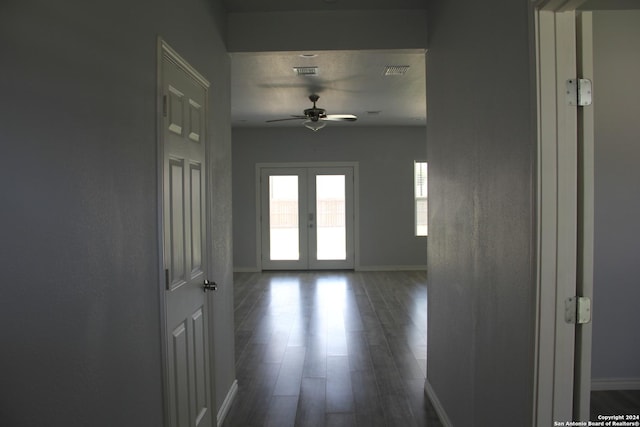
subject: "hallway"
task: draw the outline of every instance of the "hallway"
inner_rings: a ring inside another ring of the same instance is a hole
[[[427,293],[425,271],[413,272],[308,272],[236,273],[235,278],[235,334],[238,393],[223,425],[227,427],[246,426],[441,426],[434,410],[423,392],[426,366]]]

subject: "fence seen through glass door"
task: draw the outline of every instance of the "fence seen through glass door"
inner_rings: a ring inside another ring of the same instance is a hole
[[[270,256],[271,260],[300,260],[299,241],[299,222],[298,175],[291,176],[269,176],[269,219],[270,241]]]
[[[316,175],[316,196],[315,200],[317,217],[317,228],[316,251],[318,260],[342,260],[346,259],[346,246],[345,175]]]

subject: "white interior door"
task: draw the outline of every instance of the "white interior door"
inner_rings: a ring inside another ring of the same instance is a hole
[[[211,427],[213,418],[211,400],[209,365],[210,344],[208,326],[208,305],[203,286],[207,274],[206,215],[206,134],[205,125],[208,83],[193,71],[167,47],[162,47],[161,80],[163,101],[162,128],[162,176],[163,180],[162,203],[164,258],[166,285],[165,296],[166,346],[166,384],[169,425],[173,427],[197,426]]]
[[[260,168],[261,192],[261,213],[262,269],[352,269],[354,265],[354,167],[324,167],[296,167]]]

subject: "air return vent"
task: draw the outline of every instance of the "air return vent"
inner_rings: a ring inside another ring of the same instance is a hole
[[[405,75],[408,70],[410,66],[408,65],[387,65],[385,68],[384,75],[387,76],[392,76]]]
[[[318,74],[318,67],[314,66],[307,66],[303,67],[293,67],[294,72],[299,76],[317,76]]]

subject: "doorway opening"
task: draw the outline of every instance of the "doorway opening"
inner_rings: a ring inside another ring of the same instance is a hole
[[[552,200],[541,198],[540,219],[548,225],[541,229],[541,250],[551,243],[557,252],[540,258],[540,278],[546,280],[540,289],[539,331],[552,331],[556,335],[539,333],[539,354],[552,355],[538,358],[538,425],[547,425],[554,419],[590,420],[590,392],[602,386],[592,379],[592,371],[597,372],[607,359],[592,360],[592,351],[608,346],[596,344],[596,324],[599,331],[608,320],[605,300],[595,297],[593,304],[595,321],[577,325],[566,323],[563,317],[565,297],[573,295],[593,298],[597,280],[594,273],[601,267],[596,254],[603,249],[604,239],[593,237],[598,231],[595,210],[602,205],[605,212],[626,212],[630,208],[616,209],[613,203],[599,204],[595,189],[600,186],[595,176],[612,176],[622,169],[623,162],[617,162],[602,173],[603,158],[596,158],[597,146],[613,147],[624,131],[621,122],[605,128],[616,129],[617,137],[601,136],[595,126],[602,114],[613,114],[617,119],[627,108],[619,104],[621,96],[614,97],[616,105],[605,102],[606,95],[617,91],[605,88],[609,81],[623,86],[620,95],[630,90],[621,76],[607,79],[599,65],[614,64],[613,58],[600,62],[596,46],[604,42],[602,27],[618,31],[623,27],[620,22],[611,21],[608,26],[600,27],[594,23],[594,14],[609,9],[630,9],[631,3],[594,1],[550,2],[541,6],[537,13],[537,32],[540,142],[539,169],[541,194],[557,191],[557,206]],[[594,94],[593,105],[577,108],[567,100],[564,90],[567,80],[576,78],[593,79]],[[637,381],[621,381],[617,373],[616,380],[602,385],[607,388],[637,388]],[[612,247],[604,250],[609,254],[634,252],[622,247],[618,238]],[[622,282],[607,275],[607,294],[611,296],[613,287]],[[614,47],[604,48],[603,52],[620,54],[624,47],[616,42]],[[613,364],[618,373],[624,365],[624,360],[620,359]],[[544,163],[553,165],[554,176],[552,181]],[[632,70],[630,64],[622,67],[613,65],[614,70]],[[548,233],[554,233],[563,240],[551,241]],[[554,399],[543,404],[544,396],[554,395]],[[612,226],[607,226],[607,237],[614,234]],[[625,311],[617,304],[614,309],[616,314]],[[556,311],[556,322],[546,323]],[[560,272],[552,276],[545,277],[545,272]],[[629,235],[629,228],[624,226],[623,235]],[[617,266],[614,270],[617,274],[625,269]],[[630,294],[622,298],[632,302]],[[630,24],[629,28],[635,29],[638,25]],[[623,158],[633,158],[627,152]],[[623,16],[632,18],[627,11]],[[622,40],[630,41],[627,34]],[[622,222],[616,219],[615,226]]]

